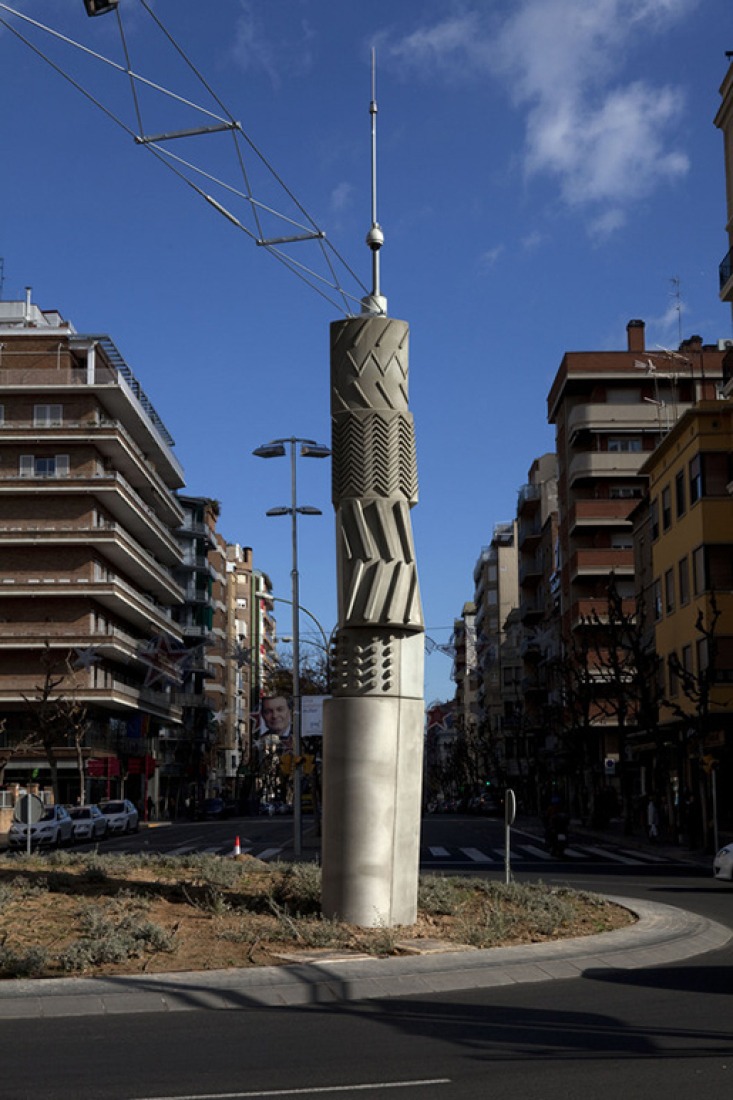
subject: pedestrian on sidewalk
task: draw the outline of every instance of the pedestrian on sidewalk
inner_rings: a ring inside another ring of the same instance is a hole
[[[659,813],[655,798],[651,794],[647,806],[647,830],[648,836],[651,841],[656,841],[659,834]]]

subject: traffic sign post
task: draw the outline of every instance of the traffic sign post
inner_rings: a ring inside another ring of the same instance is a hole
[[[505,793],[504,811],[505,821],[505,882],[508,886],[511,880],[510,832],[511,826],[514,822],[516,815],[516,797],[513,789],[507,789]]]
[[[27,794],[20,799],[16,803],[13,814],[14,819],[19,822],[25,821],[26,827],[26,851],[27,855],[31,855],[31,836],[30,825],[38,822],[42,816],[44,805],[42,801],[38,796],[31,794]]]

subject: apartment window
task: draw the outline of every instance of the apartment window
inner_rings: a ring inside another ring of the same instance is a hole
[[[608,452],[638,453],[642,451],[642,442],[640,437],[609,437],[607,445]]]
[[[687,555],[679,561],[678,570],[678,579],[679,601],[681,607],[689,602],[689,561]]]
[[[651,502],[650,509],[651,536],[653,540],[657,539],[659,535],[659,502],[657,497]]]
[[[663,489],[661,498],[662,504],[662,522],[663,530],[666,531],[671,527],[671,491],[670,486],[667,486]]]
[[[694,591],[696,595],[709,590],[720,591],[733,591],[733,545],[710,545],[697,548],[693,553],[693,579]]]
[[[680,518],[686,512],[686,501],[685,486],[684,471],[679,471],[676,476],[675,481],[676,509],[677,518]]]
[[[679,688],[679,680],[677,672],[677,656],[674,652],[669,655],[668,662],[668,683],[669,693],[671,697],[677,696]]]
[[[5,413],[4,405],[0,403],[0,425],[3,425],[5,422],[4,411]]]
[[[722,683],[733,683],[733,637],[719,637],[716,641],[716,654],[714,675],[713,678],[715,682]]]
[[[688,644],[682,647],[682,666],[687,676],[691,677],[693,673],[692,660],[692,646]]]
[[[69,455],[58,455],[38,457],[33,455],[20,455],[19,471],[21,477],[38,478],[69,477]]]
[[[696,455],[689,464],[689,496],[691,505],[697,502],[702,497],[702,468],[701,455]]]
[[[631,498],[636,499],[640,499],[643,495],[641,487],[623,486],[611,486],[609,490],[609,499],[626,499]]]
[[[699,547],[693,551],[692,558],[693,584],[693,590],[696,596],[705,591],[705,564],[704,547]]]
[[[662,606],[661,583],[658,579],[653,584],[653,600],[654,618],[656,622],[662,619]]]
[[[674,595],[674,572],[672,568],[665,572],[664,581],[665,613],[670,614],[674,609],[675,604]]]
[[[34,406],[33,423],[35,427],[54,427],[61,426],[63,419],[63,410],[61,404],[38,404]]]
[[[728,454],[723,452],[710,452],[701,455],[702,463],[702,487],[703,495],[707,497],[727,497],[727,484],[731,480],[730,467],[730,460]]]

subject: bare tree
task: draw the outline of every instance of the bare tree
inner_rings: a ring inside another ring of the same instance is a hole
[[[58,748],[71,743],[75,746],[82,801],[84,796],[84,772],[82,746],[88,725],[86,708],[77,701],[73,693],[67,694],[62,689],[63,685],[73,678],[73,671],[69,657],[61,658],[54,655],[47,640],[40,662],[44,673],[43,683],[36,686],[36,697],[22,696],[27,706],[34,729],[30,735],[34,747],[42,748],[49,766],[55,801],[60,801],[60,791],[58,777]]]
[[[698,786],[703,840],[707,847],[711,841],[708,783],[706,777],[709,771],[704,761],[705,735],[710,732],[718,707],[720,713],[729,709],[732,701],[731,697],[715,700],[712,689],[719,681],[719,670],[717,630],[721,613],[715,592],[711,591],[708,603],[709,615],[702,607],[698,611],[695,627],[698,637],[698,650],[705,653],[706,659],[696,673],[682,661],[677,653],[670,654],[667,662],[671,677],[679,684],[684,703],[675,698],[665,699],[665,704],[685,726],[689,756],[693,772],[692,781]],[[696,831],[697,822],[688,822],[692,832]]]

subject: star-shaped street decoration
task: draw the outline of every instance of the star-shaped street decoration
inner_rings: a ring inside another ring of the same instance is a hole
[[[251,655],[249,650],[245,647],[238,643],[237,643],[230,655],[230,659],[234,660],[239,668],[251,662]]]
[[[188,650],[177,641],[169,636],[163,635],[156,635],[138,649],[138,655],[147,666],[144,684],[145,688],[160,684],[160,689],[170,686],[180,685],[183,679],[182,667],[187,657]]]
[[[224,720],[226,715],[226,710],[220,710],[215,712],[211,716],[211,721],[221,724]]]
[[[98,653],[97,649],[93,646],[89,646],[85,648],[74,647],[74,651],[76,658],[73,662],[72,667],[76,669],[83,669],[87,670],[95,664],[100,662],[101,658]]]

